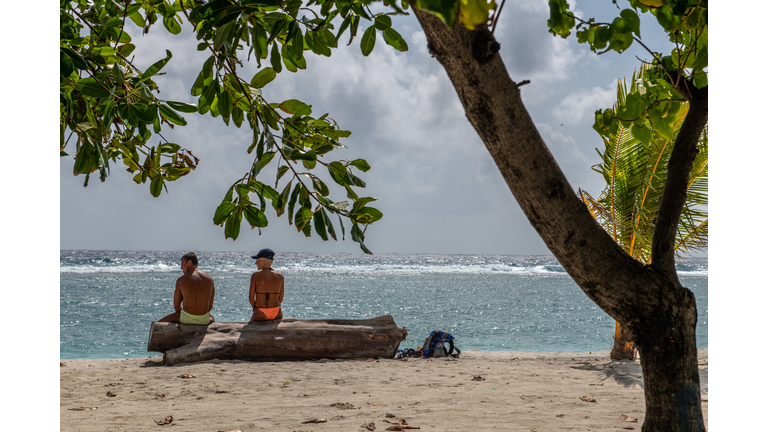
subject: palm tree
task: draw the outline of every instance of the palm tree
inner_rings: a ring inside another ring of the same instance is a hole
[[[688,111],[688,103],[684,103],[676,114],[676,120],[673,137],[668,138],[657,132],[620,126],[617,132],[611,136],[598,128],[605,145],[605,151],[599,152],[603,163],[593,166],[593,170],[603,175],[607,185],[597,200],[579,188],[579,194],[593,216],[623,249],[635,259],[646,264],[650,263],[652,241],[656,215],[666,179],[667,165],[677,133]],[[698,142],[698,151],[689,180],[686,204],[678,228],[675,249],[678,262],[686,252],[706,249],[708,236],[707,200],[708,182],[708,143],[706,126]],[[610,355],[612,359],[635,359],[635,352],[632,337],[617,321],[614,345]],[[625,81],[619,81],[617,88],[617,102],[613,108],[619,114],[628,94],[638,89],[642,94],[644,68],[633,74],[629,92]]]

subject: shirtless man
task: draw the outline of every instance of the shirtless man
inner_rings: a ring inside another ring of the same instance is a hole
[[[198,325],[207,325],[216,321],[210,313],[213,306],[215,291],[213,279],[206,273],[197,269],[198,259],[194,253],[187,253],[181,259],[181,268],[184,274],[176,282],[174,297],[174,312],[162,318],[157,322],[171,322]]]
[[[252,274],[250,282],[249,298],[249,302],[253,308],[253,313],[250,321],[264,321],[284,318],[280,306],[284,297],[284,278],[282,274],[274,271],[271,267],[275,254],[272,250],[264,248],[251,258],[256,260],[256,264],[259,271]]]

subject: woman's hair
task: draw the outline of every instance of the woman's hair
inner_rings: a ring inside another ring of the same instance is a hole
[[[264,259],[267,263],[267,267],[271,268],[274,260],[272,259],[268,259],[264,258]]]
[[[196,255],[193,253],[191,252],[186,254],[181,258],[188,261],[191,261],[196,267],[198,264],[198,259]]]

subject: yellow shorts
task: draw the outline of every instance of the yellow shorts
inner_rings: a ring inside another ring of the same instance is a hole
[[[180,321],[182,324],[201,325],[208,325],[210,320],[209,313],[202,315],[193,315],[186,312],[182,309],[180,317]]]

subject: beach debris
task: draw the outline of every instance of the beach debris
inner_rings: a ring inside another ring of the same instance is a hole
[[[312,432],[310,431],[302,430],[299,430],[295,431],[292,432]]]
[[[66,365],[62,362],[60,362],[60,367],[66,367]]]
[[[633,427],[617,427],[617,429],[633,430],[635,430],[635,428]]]
[[[302,424],[315,423],[323,423],[327,422],[327,419],[321,418],[317,418],[315,419],[314,419],[302,422]]]
[[[156,394],[156,398],[164,398],[168,395],[164,394]]]
[[[406,420],[403,419],[394,421],[386,419],[384,421],[391,424],[402,425],[407,425],[407,424]]]
[[[284,382],[284,384],[282,385],[286,386],[290,385],[290,382]]]
[[[387,412],[386,414],[385,414],[387,418],[395,418],[396,416],[395,414]]]
[[[179,378],[185,379],[196,378],[196,376],[191,374],[181,374],[183,375],[179,375]]]
[[[336,407],[340,409],[361,409],[361,407],[357,406],[354,405],[350,403],[345,403],[338,402],[330,404],[331,407]]]
[[[376,406],[387,406],[387,404],[381,403],[374,403],[368,402],[369,405]]]
[[[589,396],[583,396],[579,399],[586,402],[597,402],[596,399],[588,397]]]
[[[225,393],[229,393],[229,391],[225,390],[216,390],[215,393],[218,394]]]
[[[364,362],[371,362],[375,360],[376,359],[370,358],[366,358],[368,359],[361,361]]]
[[[603,383],[599,383],[595,384],[588,384],[591,386],[602,386],[605,384]]]
[[[626,422],[638,422],[638,418],[636,418],[622,414],[621,414],[619,418],[619,420]]]
[[[375,423],[373,422],[369,422],[371,423],[366,423],[360,426],[362,428],[369,429],[367,430],[374,431],[376,428]]]
[[[560,417],[561,418],[565,416],[565,414],[557,414],[556,417]]]
[[[475,381],[483,381],[486,379],[479,375],[475,376],[474,376],[472,380]]]
[[[417,426],[399,425],[395,425],[397,426],[392,426],[387,428],[386,430],[389,431],[401,431],[411,429],[419,429],[421,428]]]
[[[163,426],[161,425],[171,424],[173,421],[173,417],[171,416],[167,416],[164,420],[160,421],[155,421],[157,425]]]
[[[107,397],[115,397],[118,396],[114,393],[110,391],[109,390],[106,394]]]
[[[217,431],[220,432],[244,432],[241,430],[229,430],[227,431]]]
[[[69,410],[79,411],[94,410],[98,408],[99,407],[78,407],[76,408],[70,408]]]

